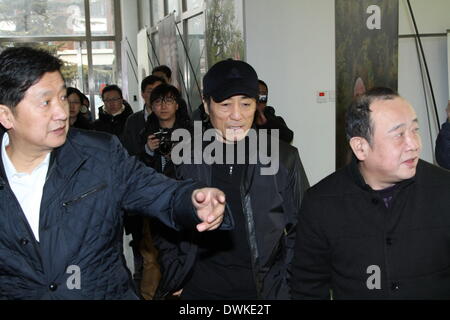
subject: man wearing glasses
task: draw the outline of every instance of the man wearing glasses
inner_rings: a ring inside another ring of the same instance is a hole
[[[122,142],[122,136],[127,118],[133,113],[132,108],[126,103],[124,101],[122,94],[122,90],[116,85],[109,85],[104,88],[102,92],[102,99],[105,105],[99,108],[99,118],[94,123],[94,130],[106,132],[116,135]]]

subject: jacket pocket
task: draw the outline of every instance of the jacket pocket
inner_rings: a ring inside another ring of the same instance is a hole
[[[92,195],[95,193],[100,191],[106,188],[108,184],[104,183],[99,185],[98,185],[83,193],[77,196],[70,200],[66,201],[63,202],[63,207],[67,207]]]

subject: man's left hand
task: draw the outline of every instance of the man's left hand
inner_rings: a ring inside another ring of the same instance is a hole
[[[215,230],[219,227],[223,220],[224,213],[226,200],[225,195],[222,191],[216,188],[202,188],[194,191],[192,195],[192,201],[195,208],[196,208],[198,217],[203,221],[197,225],[197,229],[199,232]]]

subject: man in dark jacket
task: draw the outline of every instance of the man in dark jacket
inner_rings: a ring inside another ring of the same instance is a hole
[[[144,100],[144,104],[143,109],[129,116],[126,122],[123,134],[123,138],[124,146],[128,151],[130,155],[140,155],[144,150],[144,145],[141,138],[148,116],[152,113],[150,102],[151,91],[159,85],[165,83],[165,80],[157,76],[151,75],[143,79],[141,83],[141,95]]]
[[[450,173],[419,159],[421,144],[417,117],[411,105],[392,90],[384,88],[375,88],[355,98],[347,113],[346,133],[355,158],[352,163],[326,178],[308,190],[303,201],[298,225],[296,245],[292,268],[293,276],[293,299],[399,299],[450,299],[450,196]]]
[[[105,105],[99,108],[99,118],[94,123],[94,130],[110,133],[116,135],[123,143],[123,132],[127,119],[133,112],[131,106],[123,99],[122,90],[116,85],[108,85],[103,89],[101,94],[104,104]]]
[[[0,122],[7,131],[0,136],[1,161],[0,166],[0,299],[137,299],[133,283],[122,252],[122,210],[132,210],[157,219],[175,229],[192,228],[197,224],[198,232],[217,228],[223,219],[225,196],[219,189],[203,188],[201,184],[190,181],[180,182],[166,178],[129,156],[115,137],[108,134],[69,129],[69,109],[64,82],[60,70],[62,62],[45,51],[24,47],[7,49],[0,54]]]
[[[156,236],[155,243],[159,250],[162,275],[159,291],[161,297],[181,290],[181,299],[290,299],[290,292],[288,282],[298,213],[303,193],[309,185],[296,148],[279,141],[277,137],[270,139],[267,150],[272,150],[270,166],[279,161],[278,170],[265,174],[264,169],[268,169],[269,162],[262,162],[262,145],[267,142],[267,135],[257,135],[252,126],[256,109],[256,99],[258,95],[258,79],[255,70],[245,62],[230,59],[216,63],[203,78],[205,110],[209,115],[213,129],[204,134],[215,137],[214,141],[196,150],[198,139],[194,138],[194,158],[204,159],[199,163],[183,164],[176,171],[180,179],[196,179],[225,191],[235,224],[234,231],[215,232],[202,238],[194,234]],[[204,156],[211,148],[215,150],[212,163]],[[213,247],[211,243],[220,243],[220,247]],[[224,156],[218,156],[222,149]]]
[[[289,129],[286,123],[282,117],[275,114],[275,109],[271,106],[267,106],[268,96],[268,87],[266,83],[262,80],[258,80],[259,94],[257,102],[257,109],[255,117],[255,122],[258,129],[265,129],[269,130],[276,129],[278,130],[280,139],[288,143],[292,143],[294,135],[293,131]]]
[[[450,100],[447,107],[447,121],[443,124],[436,141],[436,145],[435,152],[437,163],[442,167],[450,170]]]

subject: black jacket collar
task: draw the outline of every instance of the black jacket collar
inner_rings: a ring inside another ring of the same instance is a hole
[[[374,191],[365,181],[359,169],[359,160],[353,155],[352,154],[352,159],[350,163],[348,164],[347,168],[352,181],[360,188],[367,191],[374,192]],[[416,171],[416,175],[409,179],[404,180],[398,183],[397,182],[398,189],[401,189],[415,182],[419,171],[421,170],[421,161],[419,160]]]

